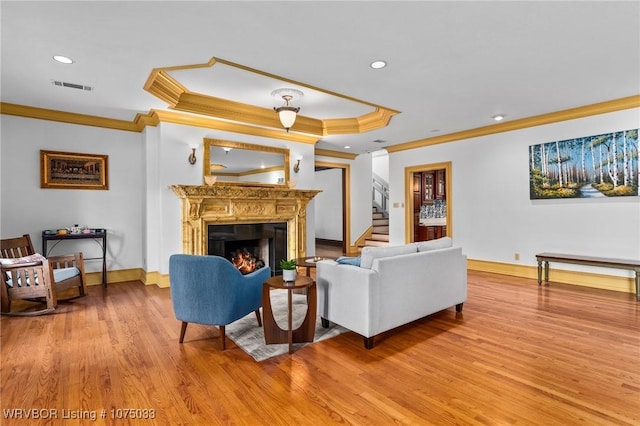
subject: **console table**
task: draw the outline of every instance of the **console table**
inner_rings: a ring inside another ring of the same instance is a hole
[[[541,253],[536,255],[538,266],[538,284],[541,285],[543,264],[544,262],[544,278],[545,282],[549,282],[549,262],[553,262],[575,264],[631,270],[635,272],[635,281],[636,299],[640,302],[640,260],[635,260],[597,257],[576,255],[552,253]]]
[[[84,258],[84,260],[102,260],[102,286],[106,288],[107,284],[107,269],[106,264],[107,242],[107,234],[106,229],[97,229],[89,233],[69,233],[65,234],[49,233],[46,231],[42,231],[42,240],[43,256],[47,257],[47,256],[61,241],[70,240],[79,240],[92,239],[100,245],[102,252],[102,256],[100,257]],[[48,241],[56,241],[49,250],[48,248]]]

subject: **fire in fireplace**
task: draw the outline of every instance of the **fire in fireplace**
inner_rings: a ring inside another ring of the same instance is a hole
[[[231,259],[230,259],[233,264],[241,273],[245,275],[250,273],[265,266],[264,261],[255,256],[249,249],[245,248],[234,251],[231,254]]]
[[[280,274],[279,260],[287,257],[287,223],[261,223],[257,224],[234,224],[228,225],[208,224],[208,244],[207,251],[209,255],[216,255],[224,257],[231,261],[243,274],[247,274],[265,266],[270,266],[274,275]]]

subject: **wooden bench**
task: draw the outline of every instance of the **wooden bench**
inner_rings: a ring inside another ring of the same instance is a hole
[[[636,299],[640,302],[640,260],[636,260],[609,258],[586,256],[551,253],[541,253],[536,255],[538,266],[538,284],[541,285],[542,281],[542,264],[544,261],[544,276],[545,282],[549,282],[549,262],[577,264],[631,270],[635,271],[635,285]]]

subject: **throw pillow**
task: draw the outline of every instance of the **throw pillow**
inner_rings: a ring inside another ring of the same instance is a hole
[[[351,257],[341,256],[336,259],[337,264],[343,264],[356,266],[360,267],[361,265],[361,258],[359,257]]]
[[[413,244],[406,244],[408,245],[397,246],[375,247],[363,247],[361,253],[361,262],[360,266],[367,269],[371,269],[373,262],[375,259],[408,254],[417,252],[417,247]]]
[[[432,250],[452,247],[452,239],[449,237],[443,237],[439,239],[413,243],[417,246],[417,252],[422,252]]]

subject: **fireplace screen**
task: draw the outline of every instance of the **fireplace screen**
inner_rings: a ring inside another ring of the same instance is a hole
[[[212,225],[208,225],[208,246],[207,251],[209,255],[215,255],[224,257],[231,261],[241,273],[247,274],[266,266],[270,266],[273,275],[281,273],[279,266],[279,260],[287,258],[287,223],[264,223],[258,224]]]

